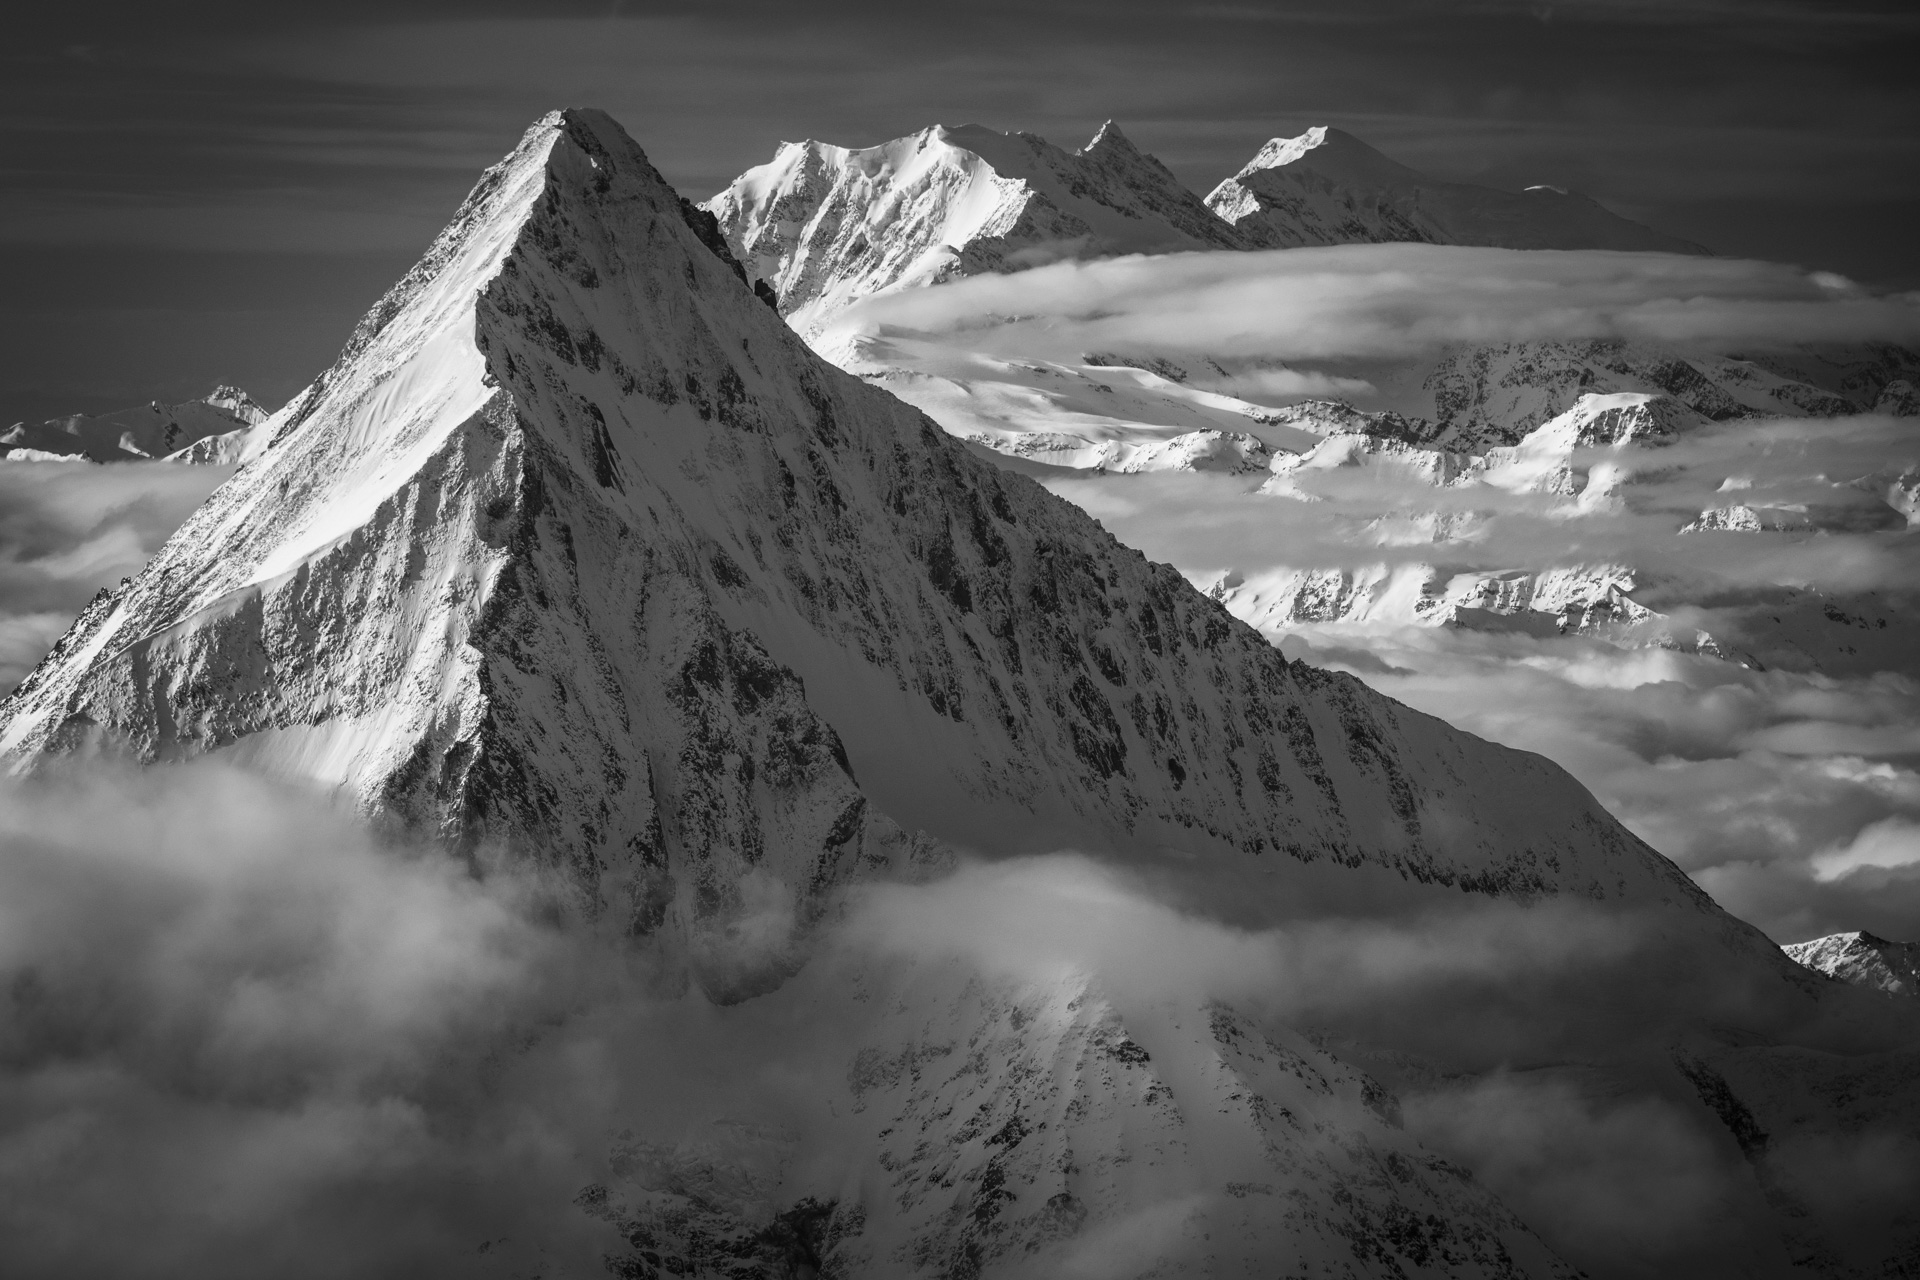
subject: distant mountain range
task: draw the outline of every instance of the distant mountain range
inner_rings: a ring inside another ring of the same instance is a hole
[[[713,213],[752,282],[766,281],[796,329],[810,337],[847,304],[878,292],[1058,260],[1129,253],[1408,241],[1530,249],[1625,249],[1704,254],[1705,248],[1619,217],[1589,198],[1543,186],[1516,193],[1432,179],[1393,161],[1351,135],[1325,126],[1267,143],[1245,167],[1202,201],[1154,157],[1137,149],[1110,120],[1086,146],[1070,153],[1031,133],[1002,133],[977,125],[937,126],[877,146],[853,149],[811,141],[782,144],[770,162],[750,169],[702,206]]]
[[[79,458],[98,463],[163,458],[215,437],[244,431],[266,420],[268,412],[243,391],[224,384],[203,398],[166,407],[158,403],[95,416],[77,414],[36,424],[16,423],[0,436],[0,456],[21,460]]]

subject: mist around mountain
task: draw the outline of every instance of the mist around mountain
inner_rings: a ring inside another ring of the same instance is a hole
[[[100,415],[71,415],[36,424],[16,423],[0,435],[0,458],[16,461],[46,461],[71,456],[101,463],[161,458],[189,448],[208,439],[243,431],[264,421],[269,413],[243,391],[223,384],[201,399],[165,407],[158,403]]]
[[[1329,540],[1372,549],[1323,471],[1423,504],[1463,493],[1521,536],[1700,511],[1701,477],[1740,459],[1742,504],[1837,473],[1809,441],[1885,458],[1888,418],[1766,426],[1717,419],[1669,391],[1585,392],[1501,446],[1449,453],[1405,412],[1283,402],[1363,391],[1364,376],[1249,364],[1262,399],[1209,390],[1187,358],[1119,332],[1052,366],[1189,416],[1159,435],[1116,413],[1088,465],[1031,482],[1032,461],[957,440],[906,402],[822,362],[765,303],[714,222],[669,189],[611,119],[574,111],[540,120],[304,394],[249,433],[236,471],[139,572],[96,597],[0,709],[0,746],[11,755],[0,888],[11,987],[7,1231],[28,1274],[284,1274],[1255,1275],[1282,1268],[1382,1275],[1868,1275],[1913,1252],[1910,1191],[1920,1171],[1911,1010],[1794,964],[1541,757],[1493,746],[1373,691],[1431,695],[1428,670],[1382,659],[1442,639],[1449,720],[1559,730],[1587,712],[1673,775],[1738,736],[1741,767],[1801,768],[1832,822],[1858,814],[1832,787],[1902,804],[1900,680],[1764,670],[1697,650],[1421,625],[1338,648],[1264,638],[1194,586],[1188,539],[1298,531],[1281,512],[1332,513]],[[1754,574],[1752,551],[1897,575],[1906,547],[1886,528],[1777,543],[1737,527],[1685,534]],[[916,292],[938,308],[1090,270],[1070,262]],[[76,520],[55,545],[13,544],[49,583],[82,579],[63,551],[119,531]],[[1900,868],[1897,826],[1886,854],[1835,854],[1831,879]],[[205,482],[219,466],[138,468],[134,484]],[[1843,298],[1812,325],[1872,327],[1885,316]],[[31,461],[21,478],[127,471]],[[1188,581],[1110,534],[1174,554]],[[1042,347],[1020,377],[1051,378]]]
[[[1335,664],[1459,725],[1554,757],[1727,903],[1783,942],[1862,926],[1898,938],[1920,926],[1908,768],[1916,570],[1912,536],[1914,308],[1778,265],[1663,255],[1581,254],[1384,245],[1061,265],[876,299],[850,310],[816,345],[864,377],[920,405],[956,434],[1037,475],[1301,656]],[[1267,464],[1237,474],[1173,443],[1211,430]],[[1164,457],[1183,470],[1120,476],[1107,457]],[[1860,861],[1831,860],[1859,844]]]
[[[1295,137],[1271,139],[1240,172],[1219,184],[1207,197],[1207,206],[1239,232],[1248,247],[1261,249],[1355,243],[1417,242],[1524,249],[1652,251],[1701,254],[1707,249],[1616,215],[1589,197],[1550,185],[1533,185],[1518,193],[1436,180],[1393,161],[1353,135],[1337,128],[1316,126]]]

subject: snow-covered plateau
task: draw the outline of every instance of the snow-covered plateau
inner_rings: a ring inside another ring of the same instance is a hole
[[[451,1169],[408,1213],[472,1194],[534,1221],[512,1168],[560,1171],[572,1234],[490,1232],[439,1264],[504,1274],[803,1276],[1860,1276],[1898,1274],[1919,1252],[1920,1010],[1796,964],[1546,758],[1467,733],[1267,635],[1325,608],[1338,623],[1542,616],[1553,634],[1471,632],[1516,646],[1666,626],[1672,648],[1609,650],[1774,679],[1720,657],[1642,596],[1644,529],[1748,590],[1751,548],[1838,532],[1903,557],[1914,467],[1886,469],[1886,417],[1848,417],[1830,442],[1881,459],[1860,474],[1808,467],[1794,435],[1757,433],[1644,350],[1559,343],[1448,355],[1475,408],[1441,420],[1342,396],[1254,395],[1295,375],[1270,363],[1194,363],[1114,346],[1025,356],[883,331],[834,335],[827,312],[864,294],[1079,238],[1100,253],[1212,244],[1224,224],[1110,128],[1072,156],[1031,138],[940,129],[866,152],[791,145],[703,209],[678,196],[609,116],[575,109],[540,119],[299,397],[204,459],[238,468],[136,574],[100,593],[0,707],[0,752],[23,798],[94,763],[189,789],[221,770],[334,801],[363,833],[467,871],[453,888],[395,854],[351,927],[303,925],[335,842],[275,867],[294,886],[209,915],[216,943],[154,948],[175,1000],[234,999],[224,1016],[162,1027],[163,1061],[230,1062],[236,1043],[302,1055],[346,1053],[307,1027],[391,1025],[405,1046],[471,1021],[484,1072],[423,1072],[424,1051],[324,1076],[239,1072],[230,1110],[290,1095],[304,1114],[388,1116],[392,1158],[499,1124],[513,1160]],[[35,1008],[28,1066],[121,1051],[68,1033],[71,1008],[111,1006],[35,889],[47,942],[13,992]],[[1192,556],[1265,520],[1311,576],[1336,544],[1393,566],[1379,580],[1290,587]],[[295,979],[316,935],[373,958],[284,1022],[258,993]],[[25,1179],[16,1223],[37,1260],[87,1243]],[[548,954],[506,884],[589,956],[550,982],[504,982]],[[1704,526],[1703,475],[1725,507],[1804,510],[1815,532]],[[50,1091],[67,1145],[111,1169],[117,1131]],[[1625,366],[1617,377],[1505,400],[1515,359],[1536,370]],[[51,835],[16,815],[13,873],[49,876]],[[1843,688],[1795,689],[1798,706],[1845,720]],[[63,1184],[47,1138],[13,1166]],[[1792,377],[1770,365],[1742,385],[1773,404]],[[353,1167],[350,1139],[327,1140],[313,1168]],[[530,1131],[561,1095],[575,1127]],[[467,927],[508,941],[467,963]],[[453,975],[413,1006],[415,971]],[[416,899],[438,913],[369,929]]]

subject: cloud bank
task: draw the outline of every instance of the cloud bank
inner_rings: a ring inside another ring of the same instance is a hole
[[[1088,984],[1157,1056],[1168,1013],[1222,1000],[1255,1017],[1324,1029],[1336,1042],[1395,1047],[1442,1071],[1400,1081],[1410,1123],[1422,1139],[1476,1165],[1503,1197],[1537,1184],[1612,1198],[1529,1201],[1530,1219],[1557,1248],[1583,1248],[1604,1274],[1625,1247],[1668,1258],[1721,1236],[1674,1225],[1684,1208],[1736,1197],[1747,1174],[1715,1145],[1712,1114],[1651,1098],[1628,1076],[1611,1103],[1498,1071],[1515,1054],[1615,1053],[1694,1008],[1748,1010],[1753,992],[1673,981],[1656,923],[1572,901],[1531,906],[1438,894],[1434,910],[1390,919],[1320,919],[1254,932],[1181,912],[1127,875],[1075,854],[968,864],[940,883],[861,888],[813,942],[811,963],[782,990],[727,1008],[714,1007],[650,953],[579,922],[561,926],[535,884],[507,875],[479,882],[439,852],[382,844],[328,802],[208,762],[136,772],[98,769],[0,786],[0,1225],[11,1275],[593,1275],[628,1246],[581,1206],[584,1190],[618,1175],[620,1151],[754,1153],[769,1142],[788,1154],[737,1177],[746,1199],[771,1206],[846,1194],[873,1156],[850,1125],[849,1062],[914,991]],[[1631,1215],[1660,1189],[1666,1210],[1635,1226]]]
[[[0,695],[12,690],[48,650],[95,592],[139,571],[177,526],[230,474],[230,468],[143,464],[98,466],[82,463],[0,461]]]
[[[1312,363],[1406,359],[1450,345],[1549,339],[1623,339],[1732,350],[1817,344],[1920,341],[1920,306],[1913,295],[1872,295],[1836,275],[1759,261],[1594,251],[1516,251],[1393,243],[1248,253],[1202,253],[1058,263],[1012,275],[981,275],[932,289],[907,290],[866,300],[842,315],[829,334],[951,335],[963,332],[970,350],[1071,361],[1084,352],[1116,349]]]

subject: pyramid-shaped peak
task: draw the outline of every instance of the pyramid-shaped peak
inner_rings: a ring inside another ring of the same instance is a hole
[[[1101,149],[1119,150],[1129,152],[1138,153],[1138,149],[1121,130],[1114,120],[1108,119],[1102,125],[1090,141],[1081,150],[1081,155],[1089,154]]]
[[[1314,126],[1293,137],[1275,137],[1264,145],[1247,168],[1268,168],[1296,162],[1308,152],[1325,144],[1328,132],[1328,126]]]
[[[1416,180],[1421,176],[1417,172],[1389,158],[1354,135],[1335,126],[1312,126],[1297,136],[1273,138],[1266,143],[1238,176],[1243,178],[1261,171],[1299,166],[1341,182],[1377,184]]]
[[[1534,893],[1599,880],[1648,899],[1690,901],[1696,893],[1547,763],[1464,737],[1341,678],[1300,669],[1165,567],[1119,545],[1080,509],[973,456],[912,407],[825,364],[746,285],[725,249],[610,117],[582,110],[545,116],[481,182],[419,264],[367,316],[334,366],[272,426],[272,441],[194,515],[139,577],[99,600],[0,710],[0,753],[19,761],[107,743],[153,761],[227,750],[249,765],[338,788],[365,809],[429,831],[477,860],[496,847],[537,856],[638,928],[711,933],[744,911],[750,876],[797,912],[842,880],[923,855],[910,829],[968,848],[1108,848],[1130,858],[1173,847],[1213,860],[1361,866],[1485,892]],[[1462,795],[1457,777],[1501,780]]]

